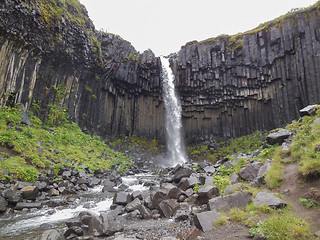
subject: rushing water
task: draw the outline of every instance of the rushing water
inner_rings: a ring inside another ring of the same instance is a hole
[[[166,57],[161,57],[162,68],[163,88],[163,94],[166,111],[166,120],[167,142],[168,155],[167,160],[169,165],[174,166],[178,164],[182,164],[186,162],[186,157],[184,144],[182,140],[181,133],[182,126],[181,115],[181,105],[176,93],[174,83],[174,76],[170,67],[169,61]]]

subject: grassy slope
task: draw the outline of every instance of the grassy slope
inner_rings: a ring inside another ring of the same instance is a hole
[[[98,136],[91,136],[82,132],[78,126],[74,123],[69,123],[66,121],[53,121],[54,125],[47,125],[44,127],[42,122],[34,116],[30,117],[33,127],[29,127],[20,123],[22,117],[18,109],[4,107],[0,109],[0,143],[2,146],[12,148],[13,155],[4,152],[0,153],[0,178],[8,178],[34,182],[42,169],[54,168],[57,172],[63,165],[75,166],[78,170],[82,170],[81,164],[86,164],[92,171],[101,168],[107,169],[114,165],[119,165],[119,170],[124,170],[129,163],[130,159],[121,153],[111,150]],[[66,114],[62,111],[61,115]],[[53,115],[50,119],[53,120]],[[49,131],[47,127],[50,127]]]

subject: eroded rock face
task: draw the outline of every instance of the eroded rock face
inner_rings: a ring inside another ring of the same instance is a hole
[[[42,120],[46,119],[50,104],[59,102],[67,107],[68,113],[82,128],[103,136],[123,134],[154,138],[165,141],[164,110],[162,97],[161,62],[150,49],[142,53],[137,52],[131,44],[115,35],[95,31],[85,9],[80,11],[85,19],[85,24],[81,25],[64,16],[56,21],[51,21],[50,26],[44,21],[41,6],[20,0],[8,0],[0,3],[0,107],[13,102],[21,103],[30,109],[34,101],[42,109],[39,114]],[[314,9],[304,14],[298,14],[281,22],[280,27],[271,25],[262,30],[242,35],[237,38],[221,37],[211,41],[191,42],[182,47],[180,51],[169,58],[176,77],[176,85],[182,101],[184,134],[188,142],[208,139],[234,137],[250,133],[258,129],[270,129],[281,126],[299,116],[299,110],[311,103],[320,102],[320,91],[319,74],[316,68],[320,63],[319,51],[320,47],[319,36],[318,9]],[[57,91],[64,93],[57,100]]]

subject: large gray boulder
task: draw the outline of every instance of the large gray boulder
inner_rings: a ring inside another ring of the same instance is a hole
[[[132,198],[130,194],[125,192],[118,192],[120,193],[116,193],[113,198],[113,204],[116,204],[126,206],[130,201],[131,203]]]
[[[138,198],[135,199],[131,202],[127,204],[125,208],[127,212],[130,212],[135,210],[139,208],[140,205],[142,205],[141,200]]]
[[[138,209],[143,220],[144,219],[148,219],[152,218],[152,214],[151,210],[146,207],[147,206],[141,205],[138,207]]]
[[[195,225],[196,227],[204,232],[206,232],[212,230],[214,227],[214,222],[221,218],[221,214],[215,210],[210,210],[212,211],[208,211],[199,213],[196,214],[194,219]]]
[[[177,201],[173,199],[163,200],[159,205],[159,208],[160,212],[164,217],[168,218],[173,216],[176,211],[179,207],[179,203],[177,203]]]
[[[234,194],[223,196],[221,196],[211,199],[208,204],[210,210],[223,211],[228,211],[231,209],[236,207],[237,208],[245,207],[247,205],[251,202],[251,196],[248,194],[242,191],[241,191]]]
[[[301,117],[304,116],[310,116],[315,114],[317,109],[317,106],[319,105],[309,105],[299,111]]]
[[[119,232],[123,230],[123,226],[120,221],[117,217],[106,214],[102,214],[98,217],[94,216],[89,222],[88,233],[96,237],[103,236],[110,236],[117,232]]]
[[[246,181],[254,181],[256,178],[258,174],[260,167],[259,165],[255,164],[248,164],[239,174],[240,178]]]
[[[25,187],[20,190],[21,192],[22,197],[25,199],[31,200],[35,200],[37,198],[39,191],[37,187],[35,186],[29,186]]]
[[[180,188],[185,191],[186,190],[190,188],[192,188],[197,184],[201,184],[201,183],[197,175],[193,174],[192,175],[184,180],[182,179],[180,183]]]
[[[21,210],[25,208],[41,208],[42,204],[39,202],[26,203],[24,202],[18,202],[15,208],[17,210]]]
[[[284,129],[282,129],[276,132],[272,133],[271,133],[268,135],[266,140],[268,144],[272,145],[277,144],[281,144],[283,143],[285,139],[289,138],[292,134],[292,132],[288,130]]]
[[[258,172],[256,179],[254,180],[254,184],[258,186],[261,185],[265,184],[265,176],[270,169],[271,168],[271,164],[272,163],[268,162],[266,163],[262,166],[261,167]]]
[[[172,181],[175,182],[179,182],[182,178],[186,177],[190,177],[191,174],[195,172],[194,170],[189,167],[185,166],[179,166],[175,172],[172,178]]]
[[[5,212],[7,208],[8,204],[9,203],[5,200],[6,199],[1,196],[0,197],[0,212]]]
[[[259,192],[256,196],[254,200],[254,205],[260,206],[265,205],[272,207],[281,208],[286,207],[287,205],[287,203],[283,200],[280,198],[275,196],[271,193],[263,192]]]
[[[216,186],[205,186],[201,188],[200,188],[197,193],[198,195],[198,202],[201,204],[207,204],[209,200],[215,196],[219,196],[220,195],[219,190]]]

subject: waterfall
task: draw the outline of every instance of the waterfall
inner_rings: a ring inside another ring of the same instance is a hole
[[[174,80],[174,76],[171,69],[169,65],[169,59],[162,57],[160,57],[162,65],[163,92],[163,95],[166,112],[166,121],[167,143],[168,155],[167,157],[168,165],[174,166],[178,164],[182,164],[186,162],[186,157],[184,144],[182,140],[181,133],[182,124],[181,119],[181,105],[179,100],[175,91]]]

